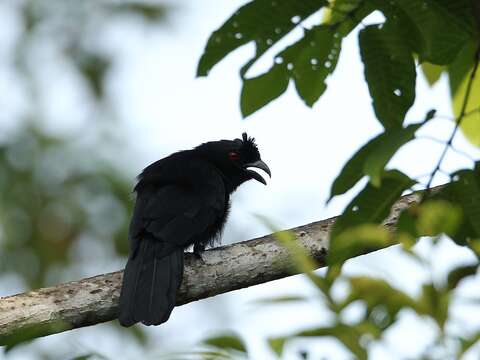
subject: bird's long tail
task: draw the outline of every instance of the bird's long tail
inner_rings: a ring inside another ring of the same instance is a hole
[[[120,299],[119,320],[122,325],[127,327],[139,322],[149,325],[158,325],[167,321],[175,305],[177,291],[182,281],[184,264],[184,256],[182,248],[166,251],[165,244],[152,237],[146,237],[141,240],[138,248],[128,260],[124,273]]]

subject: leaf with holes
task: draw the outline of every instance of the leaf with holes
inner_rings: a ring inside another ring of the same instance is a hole
[[[361,55],[365,70],[365,76],[373,102],[374,109],[378,119],[386,129],[399,128],[403,122],[406,114],[413,103],[415,98],[415,85],[416,73],[414,60],[408,45],[400,34],[389,24],[368,26],[361,31],[359,36],[360,40]]]
[[[321,25],[305,31],[305,35],[301,40],[290,46],[276,56],[285,62],[292,78],[294,79],[297,92],[307,105],[311,107],[318,99],[322,95],[326,88],[325,80],[335,69],[341,49],[341,37],[332,27]]]
[[[198,65],[197,76],[206,76],[211,69],[227,55],[239,47],[251,42],[255,42],[256,50],[255,56],[245,64],[241,71],[242,78],[253,63],[279,40],[293,29],[302,21],[329,3],[324,0],[281,1],[275,0],[254,0],[241,7],[218,29],[211,35]]]
[[[278,97],[285,92],[288,86],[289,80],[286,67],[282,64],[280,64],[272,67],[268,72],[253,78],[244,80],[242,89],[240,102],[242,115],[246,117],[263,107]]]

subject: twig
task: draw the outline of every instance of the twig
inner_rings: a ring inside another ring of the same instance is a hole
[[[416,136],[417,141],[418,140],[428,140],[436,143],[442,145],[446,145],[446,141],[430,136],[426,135],[421,135],[423,136]],[[450,149],[451,150],[459,155],[460,155],[474,162],[477,160],[474,158],[469,154],[468,153],[456,148],[456,147],[451,144]],[[431,175],[431,172],[426,175]],[[465,116],[467,116],[468,112]]]
[[[472,71],[469,78],[465,95],[462,105],[460,113],[456,121],[455,126],[450,137],[447,142],[435,167],[430,176],[428,183],[427,183],[425,195],[429,195],[430,187],[435,176],[439,170],[442,163],[447,153],[450,148],[460,126],[462,121],[466,115],[466,110],[470,96],[471,91],[474,79],[479,65],[480,57],[480,45],[475,54],[473,70]]]

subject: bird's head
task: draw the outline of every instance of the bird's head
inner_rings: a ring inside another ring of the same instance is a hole
[[[271,177],[271,173],[269,168],[261,159],[259,151],[254,138],[248,137],[246,133],[242,133],[242,139],[227,140],[223,140],[205,143],[195,149],[200,151],[220,169],[224,175],[234,181],[236,186],[250,179],[254,179],[266,185],[266,180],[258,173],[251,168],[261,169]]]

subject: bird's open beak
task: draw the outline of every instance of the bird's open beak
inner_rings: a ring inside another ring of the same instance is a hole
[[[271,172],[269,168],[266,163],[265,163],[261,160],[259,160],[254,162],[246,164],[244,167],[245,169],[249,174],[252,178],[264,184],[265,185],[267,184],[265,179],[258,173],[255,171],[248,169],[251,168],[256,168],[260,169],[264,171],[271,177]]]

